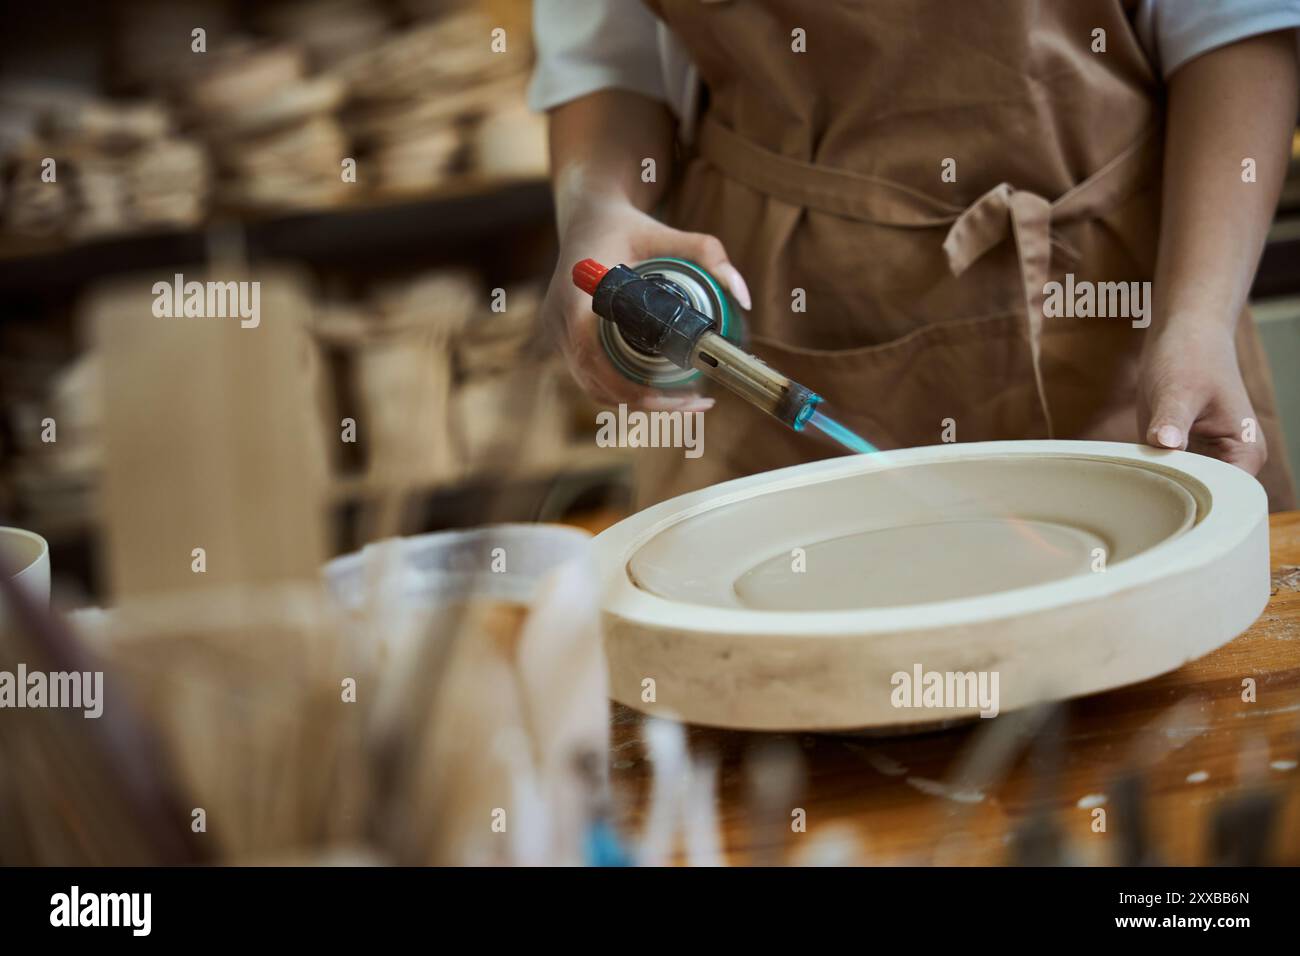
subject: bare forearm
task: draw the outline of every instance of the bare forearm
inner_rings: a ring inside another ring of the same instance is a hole
[[[601,91],[557,107],[549,113],[551,167],[559,231],[563,236],[581,200],[624,200],[645,212],[653,208],[662,196],[671,164],[674,130],[672,116],[664,104],[639,94],[615,90]],[[655,160],[654,182],[643,181],[643,160]]]
[[[1295,33],[1288,31],[1251,38],[1210,52],[1181,67],[1170,77],[1162,225],[1154,292],[1158,329],[1217,325],[1232,328],[1246,300],[1286,171],[1288,149],[1297,113],[1297,66]],[[1243,160],[1253,159],[1257,182],[1243,182]]]

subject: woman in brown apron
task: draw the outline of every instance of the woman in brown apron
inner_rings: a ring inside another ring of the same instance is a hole
[[[552,147],[563,250],[545,309],[564,328],[566,352],[578,377],[597,398],[688,410],[706,407],[704,399],[645,394],[613,373],[596,345],[589,303],[568,282],[568,268],[579,258],[633,261],[663,254],[695,259],[729,285],[749,312],[750,347],[773,366],[823,395],[845,423],[881,448],[968,441],[1054,437],[1146,442],[1211,454],[1257,473],[1275,509],[1295,507],[1266,362],[1244,304],[1280,182],[1296,108],[1295,39],[1275,33],[1213,51],[1181,69],[1167,95],[1133,33],[1131,0],[1048,3],[1014,0],[848,2],[652,0],[649,4],[688,49],[707,92],[695,139],[671,186],[643,174],[652,158],[663,173],[674,128],[667,112],[634,93],[607,91],[552,112]],[[708,416],[703,456],[690,460],[674,449],[638,450],[642,504],[725,479],[836,453],[720,394]],[[1117,282],[1135,293],[1121,315],[1082,315],[1052,284],[1066,290]],[[1225,76],[1251,101],[1251,110],[1235,109]],[[665,198],[669,228],[647,215]],[[1217,115],[1219,139],[1197,139]],[[1253,158],[1256,177],[1243,177],[1243,158]],[[1207,155],[1231,160],[1207,170]],[[1165,230],[1159,233],[1164,179]]]

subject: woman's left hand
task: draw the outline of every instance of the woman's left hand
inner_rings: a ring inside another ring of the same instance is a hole
[[[1174,322],[1163,325],[1148,341],[1141,355],[1138,404],[1139,432],[1145,442],[1156,447],[1184,449],[1235,464],[1255,476],[1268,458],[1267,446],[1239,370],[1232,329],[1218,323]]]

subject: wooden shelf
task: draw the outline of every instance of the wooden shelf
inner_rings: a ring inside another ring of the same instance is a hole
[[[1300,294],[1300,214],[1280,214],[1270,230],[1251,291],[1252,300]]]
[[[371,502],[395,491],[414,499],[474,492],[495,481],[507,486],[605,476],[611,479],[631,471],[632,458],[629,452],[613,449],[604,449],[582,443],[576,443],[556,452],[554,459],[535,462],[526,467],[495,476],[480,470],[468,472],[447,479],[422,479],[383,483],[364,475],[330,476],[324,498],[330,508]],[[77,538],[90,532],[99,522],[92,493],[90,497],[91,504],[86,511],[74,514],[63,512],[56,516],[45,512],[24,515],[24,519],[46,538]],[[98,473],[88,473],[79,478],[88,486],[97,486],[100,479]]]
[[[632,457],[624,451],[598,448],[584,443],[572,445],[557,452],[552,460],[535,462],[523,468],[505,472],[495,476],[481,470],[467,472],[451,478],[414,480],[383,483],[362,475],[331,478],[327,497],[334,504],[377,498],[394,491],[412,495],[446,493],[477,487],[494,480],[510,483],[549,481],[564,477],[618,472],[630,468]]]
[[[277,212],[226,209],[216,211],[207,223],[194,229],[122,235],[77,243],[9,237],[0,238],[0,290],[35,292],[77,285],[113,274],[201,262],[207,258],[209,238],[222,230],[239,230],[249,259],[300,259],[326,264],[378,257],[417,245],[437,251],[493,238],[511,229],[548,224],[552,211],[549,187],[543,179],[493,180],[470,177],[449,182],[433,192],[418,194],[366,194],[353,203],[325,209]]]

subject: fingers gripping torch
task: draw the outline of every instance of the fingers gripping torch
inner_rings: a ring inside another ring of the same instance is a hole
[[[616,365],[628,375],[627,367],[666,368],[670,374],[637,374],[638,379],[651,386],[681,381],[681,370],[697,370],[797,431],[801,431],[822,401],[822,397],[773,369],[723,336],[718,319],[694,307],[688,290],[659,272],[642,273],[622,264],[608,268],[589,258],[575,264],[572,274],[575,285],[592,296],[592,311],[617,328],[617,349],[632,351],[631,363],[623,360],[604,333],[601,338]]]

